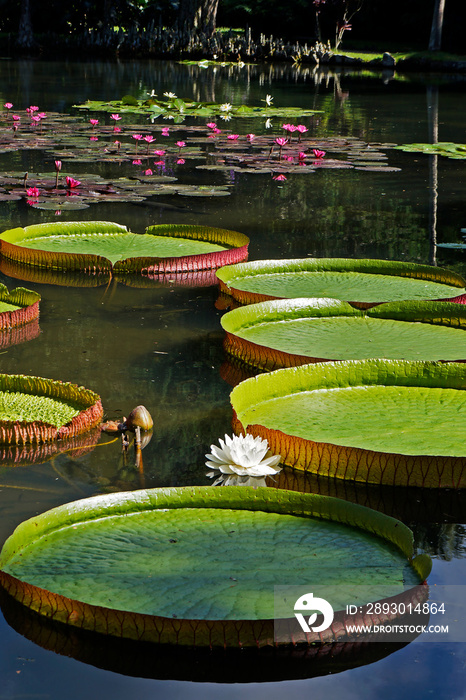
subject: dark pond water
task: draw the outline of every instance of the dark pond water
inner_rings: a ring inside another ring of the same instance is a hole
[[[206,484],[204,456],[210,445],[231,428],[230,387],[222,378],[223,352],[216,287],[149,286],[141,289],[120,284],[83,288],[27,282],[42,295],[40,336],[1,351],[1,371],[53,377],[82,384],[99,392],[108,417],[126,415],[136,404],[145,403],[155,419],[155,433],[143,452],[144,475],[123,458],[119,443],[102,444],[80,456],[71,452],[39,463],[14,466],[5,458],[0,467],[0,544],[19,522],[58,504],[102,492],[170,485]],[[280,183],[265,175],[195,170],[196,160],[175,167],[175,175],[184,183],[231,185],[231,196],[219,198],[168,196],[140,204],[98,204],[83,211],[62,213],[61,220],[106,220],[125,224],[138,233],[155,223],[199,223],[241,231],[251,237],[250,259],[316,256],[378,258],[433,263],[466,273],[465,256],[436,247],[435,242],[461,242],[460,229],[466,226],[466,182],[464,161],[386,150],[389,165],[401,168],[399,172],[323,170],[308,176],[292,175]],[[282,659],[236,656],[143,652],[86,638],[56,636],[56,631],[33,626],[17,609],[6,608],[0,620],[0,700],[19,698],[215,698],[309,697],[374,698],[460,698],[464,693],[465,645],[414,642],[402,648],[334,649],[331,661],[297,657]],[[429,142],[438,115],[438,141],[465,142],[464,119],[466,108],[465,82],[450,76],[412,76],[395,79],[380,75],[328,75],[286,67],[202,68],[152,62],[52,63],[0,60],[0,99],[22,109],[34,103],[44,110],[71,111],[72,105],[88,99],[113,99],[129,93],[139,97],[152,90],[219,102],[257,104],[271,93],[275,104],[325,110],[320,116],[304,120],[317,136],[352,135],[371,143]],[[303,487],[361,502],[395,516],[412,526],[419,549],[434,556],[431,584],[462,584],[465,577],[465,500],[462,494],[367,488],[308,480]],[[55,220],[53,212],[34,210],[24,202],[0,202],[0,229]],[[50,170],[53,157],[36,151],[1,154],[0,170]],[[265,133],[265,124],[238,120],[227,125],[235,133]],[[100,175],[126,175],[125,166],[100,167]],[[77,177],[90,171],[77,163],[71,173]],[[271,129],[280,136],[282,120],[274,119]],[[0,279],[12,288],[18,281],[2,274]]]

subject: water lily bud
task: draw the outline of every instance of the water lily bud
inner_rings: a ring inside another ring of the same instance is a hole
[[[153,426],[153,420],[149,412],[145,406],[140,405],[131,411],[126,420],[127,429],[132,430],[137,426],[146,431],[151,430]]]

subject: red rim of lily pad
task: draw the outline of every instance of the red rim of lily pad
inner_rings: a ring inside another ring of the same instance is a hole
[[[79,413],[63,426],[58,428],[54,425],[41,420],[29,421],[22,421],[0,420],[0,445],[9,445],[38,444],[73,437],[85,432],[100,424],[103,416],[103,410],[100,397],[94,392],[76,385],[46,378],[24,375],[18,375],[0,374],[0,391],[48,397],[65,402],[69,401],[79,406]]]

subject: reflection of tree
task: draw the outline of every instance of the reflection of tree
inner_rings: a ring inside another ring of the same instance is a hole
[[[437,223],[438,195],[438,155],[429,155],[429,229],[430,251],[430,263],[436,265]],[[433,144],[438,143],[438,86],[427,85],[427,98],[429,143]]]
[[[448,561],[454,558],[459,558],[464,557],[466,550],[466,526],[459,524],[433,524],[429,525],[418,525],[415,529],[415,543],[416,547],[425,551],[430,554],[436,555],[443,559]]]

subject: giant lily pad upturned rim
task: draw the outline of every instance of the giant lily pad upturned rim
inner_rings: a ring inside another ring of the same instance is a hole
[[[396,302],[378,305],[365,311],[355,308],[346,302],[334,299],[318,298],[299,298],[263,302],[239,307],[228,312],[220,320],[226,334],[224,345],[226,352],[248,365],[264,370],[271,370],[314,362],[350,359],[363,359],[367,357],[385,357],[396,359],[466,360],[466,335],[461,336],[461,331],[466,329],[466,309],[461,305],[445,302]],[[353,340],[363,319],[378,321],[400,322],[402,337],[409,330],[409,335],[398,355],[389,345],[396,328],[390,326],[390,330],[383,339],[386,355],[378,354],[368,342],[360,350],[362,354],[357,358]],[[429,354],[421,355],[427,338],[424,334],[422,344],[415,338],[421,328],[425,331],[434,326],[442,326],[452,332],[457,331],[464,347],[461,355],[461,347],[447,357],[435,351],[435,334],[432,335],[434,346]],[[321,340],[323,349],[328,348],[328,353],[313,354],[314,333],[318,330],[320,319],[324,330],[328,332],[327,322],[334,318],[346,321],[343,348],[335,348],[334,341],[330,340],[326,343],[325,333]],[[298,337],[299,345],[293,345],[294,336],[286,333],[293,321],[293,328],[302,321]],[[280,330],[278,338],[273,335],[274,327]],[[317,325],[310,327],[306,321],[317,321]],[[301,355],[294,348],[299,346],[303,349]],[[303,336],[308,344],[309,351],[304,347]],[[258,338],[254,334],[254,329],[261,332]],[[356,323],[350,332],[352,318]],[[269,338],[263,333],[269,329]],[[412,351],[411,346],[414,342],[416,349]]]
[[[415,391],[425,389],[466,391],[466,365],[456,363],[416,362],[375,359],[312,364],[278,370],[247,379],[232,390],[231,401],[235,414],[234,425],[237,432],[245,431],[268,440],[272,452],[280,454],[285,465],[322,475],[369,483],[403,486],[466,488],[466,456],[455,455],[447,435],[434,454],[427,454],[416,441],[412,450],[400,450],[400,433],[393,442],[393,449],[371,449],[362,441],[360,424],[354,437],[345,440],[335,437],[327,441],[312,439],[316,429],[304,430],[296,413],[296,406],[293,414],[298,422],[295,428],[284,428],[284,408],[280,411],[282,430],[275,419],[261,418],[255,407],[259,407],[263,414],[267,404],[277,412],[285,396],[304,399],[317,391],[324,400],[336,395],[332,391],[346,388],[352,390],[371,387],[373,400],[383,396],[387,401],[383,409],[372,404],[371,411],[385,411],[387,431],[379,432],[380,439],[388,432],[390,412],[406,421],[407,432],[419,436],[419,428],[407,419],[401,398],[395,406],[387,394],[394,394],[394,387],[401,387],[400,395],[412,400]],[[352,413],[341,412],[346,418],[343,424],[346,429],[353,420],[360,417],[366,427],[371,425],[371,415],[358,412],[354,404]],[[456,422],[455,429],[458,434],[460,424]],[[307,418],[313,418],[307,407]],[[432,421],[435,415],[425,414]],[[433,396],[432,401],[439,401],[439,397]],[[428,397],[419,397],[427,402]],[[319,418],[325,414],[319,411]]]
[[[68,271],[79,271],[92,274],[110,273],[127,274],[133,273],[154,274],[176,272],[195,272],[207,269],[215,269],[222,265],[231,264],[247,259],[249,238],[242,233],[204,226],[171,224],[147,227],[146,236],[152,236],[183,239],[222,246],[221,250],[172,257],[138,256],[112,262],[104,256],[88,253],[53,252],[27,247],[27,240],[50,236],[72,236],[84,234],[95,234],[106,236],[131,234],[126,227],[112,222],[55,222],[8,230],[0,234],[0,251],[3,257],[23,265],[36,266],[45,269]]]
[[[5,285],[0,284],[0,301],[19,307],[10,311],[4,311],[0,313],[0,330],[8,329],[22,325],[38,318],[39,314],[39,303],[41,298],[39,294],[33,291],[20,287],[9,292]]]
[[[63,426],[59,427],[41,420],[25,421],[0,420],[0,444],[24,444],[28,443],[37,444],[59,439],[70,438],[85,432],[100,423],[103,415],[103,410],[100,398],[95,392],[73,384],[36,376],[0,374],[0,391],[10,393],[16,392],[27,395],[42,396],[60,401],[71,402],[79,407],[79,413]]]
[[[4,544],[0,557],[0,582],[8,593],[28,607],[59,622],[115,636],[162,643],[216,647],[261,646],[273,644],[273,619],[205,619],[201,616],[194,619],[164,617],[153,613],[149,614],[125,608],[117,610],[66,597],[58,591],[46,590],[15,576],[15,560],[25,563],[24,557],[37,546],[41,552],[43,547],[66,531],[74,537],[80,537],[80,525],[87,528],[92,522],[113,527],[117,519],[122,518],[122,524],[135,523],[134,518],[155,511],[165,514],[173,509],[183,517],[183,510],[189,515],[197,509],[203,518],[222,510],[233,513],[240,511],[265,513],[331,521],[365,531],[394,545],[410,562],[416,574],[413,579],[421,583],[429,574],[431,563],[429,558],[422,554],[413,559],[413,539],[411,531],[399,521],[373,510],[330,497],[261,488],[237,487],[220,488],[208,487],[172,487],[111,494],[84,499],[58,507],[20,524]],[[321,636],[315,634],[312,641],[331,641],[338,637],[338,633],[331,628]],[[154,576],[161,576],[162,570],[157,562],[149,567]],[[125,588],[125,600],[130,604],[133,596],[131,588]],[[112,559],[112,548],[107,555]]]
[[[285,298],[285,295],[272,295],[242,288],[245,278],[258,278],[262,275],[270,275],[281,274],[285,275],[319,273],[362,273],[368,275],[400,277],[446,285],[445,296],[438,300],[450,301],[465,294],[466,280],[458,274],[447,269],[407,262],[369,259],[323,258],[307,258],[303,259],[273,260],[252,261],[224,267],[217,271],[221,291],[231,296],[242,305],[277,299]],[[382,298],[369,300],[341,299],[361,308],[367,308],[379,303],[393,301],[393,299]],[[308,295],[302,293],[298,296],[318,296],[314,293]],[[409,300],[408,296],[402,300]],[[332,296],[327,293],[326,297]]]

